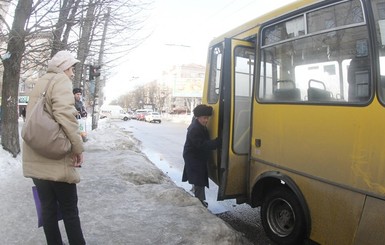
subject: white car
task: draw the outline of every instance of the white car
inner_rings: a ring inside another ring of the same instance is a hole
[[[159,113],[157,112],[149,112],[149,113],[145,115],[145,121],[148,122],[156,122],[161,123],[161,117]]]

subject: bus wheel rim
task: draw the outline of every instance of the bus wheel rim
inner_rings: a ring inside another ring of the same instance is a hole
[[[293,208],[290,203],[285,200],[281,198],[276,198],[269,204],[267,212],[267,220],[270,228],[274,233],[280,237],[286,237],[290,235],[294,229],[295,223],[295,214]]]

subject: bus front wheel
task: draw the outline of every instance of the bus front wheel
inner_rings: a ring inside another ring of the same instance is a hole
[[[302,244],[305,237],[305,218],[299,202],[293,192],[283,186],[275,189],[266,195],[261,208],[261,218],[262,224],[266,233],[270,239],[279,244]]]

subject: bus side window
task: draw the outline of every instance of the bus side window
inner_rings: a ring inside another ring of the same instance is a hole
[[[211,56],[211,60],[209,80],[208,95],[208,103],[210,104],[214,104],[218,102],[219,98],[220,88],[220,84],[221,72],[223,47],[222,46],[218,46],[213,48]]]
[[[385,31],[385,2],[382,0],[373,0],[371,1],[372,7],[372,9],[377,11],[373,11],[374,19],[376,20],[375,25],[376,23],[374,30],[376,30],[377,38],[376,42],[377,46],[379,61],[379,66],[380,72],[379,83],[380,83],[378,87],[379,88],[378,92],[379,100],[383,103],[381,104],[385,105],[385,41],[384,37]]]
[[[326,86],[324,82],[313,79],[310,79],[308,83],[308,87],[307,91],[308,97],[308,101],[331,101],[333,97],[332,96],[331,92],[330,92],[326,90]]]
[[[296,86],[294,81],[290,80],[281,80],[276,82],[277,85],[273,92],[274,96],[274,99],[278,101],[299,101],[301,100],[301,96],[300,91]]]
[[[349,85],[348,94],[348,98],[349,102],[360,101],[365,101],[369,99],[370,93],[370,62],[368,56],[362,57],[356,57],[351,60],[348,70],[348,81]]]
[[[303,18],[295,15],[284,20],[278,20],[274,23],[269,23],[261,29],[260,64],[260,77],[257,84],[258,98],[261,102],[308,103],[323,103],[334,105],[345,103],[366,103],[372,94],[373,88],[371,78],[371,48],[368,36],[368,25],[364,17],[363,9],[359,0],[339,1],[322,8],[317,8],[304,13]],[[288,79],[295,81],[296,87],[291,89],[279,89],[274,81]],[[323,82],[321,87],[315,80]],[[283,35],[285,34],[294,33],[294,35]],[[357,60],[351,61],[352,58]],[[350,69],[348,70],[350,61]],[[383,29],[385,30],[385,23]]]
[[[383,98],[385,97],[385,76],[382,76],[381,74],[380,79],[380,88],[379,93],[380,91],[380,97]]]

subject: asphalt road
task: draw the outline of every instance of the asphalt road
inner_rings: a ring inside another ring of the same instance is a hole
[[[188,183],[181,182],[181,178],[184,164],[182,156],[183,146],[185,139],[187,127],[186,123],[177,123],[167,120],[163,120],[161,124],[155,123],[151,123],[134,120],[128,121],[114,121],[115,124],[124,129],[133,133],[133,136],[141,142],[140,149],[153,163],[164,172],[179,186],[188,191],[192,188]],[[245,204],[237,205],[234,200],[217,201],[217,186],[212,182],[210,182],[210,189],[206,189],[206,197],[209,204],[208,210],[225,221],[236,230],[242,232],[254,244],[275,244],[267,238],[261,225],[259,208],[254,209]]]

